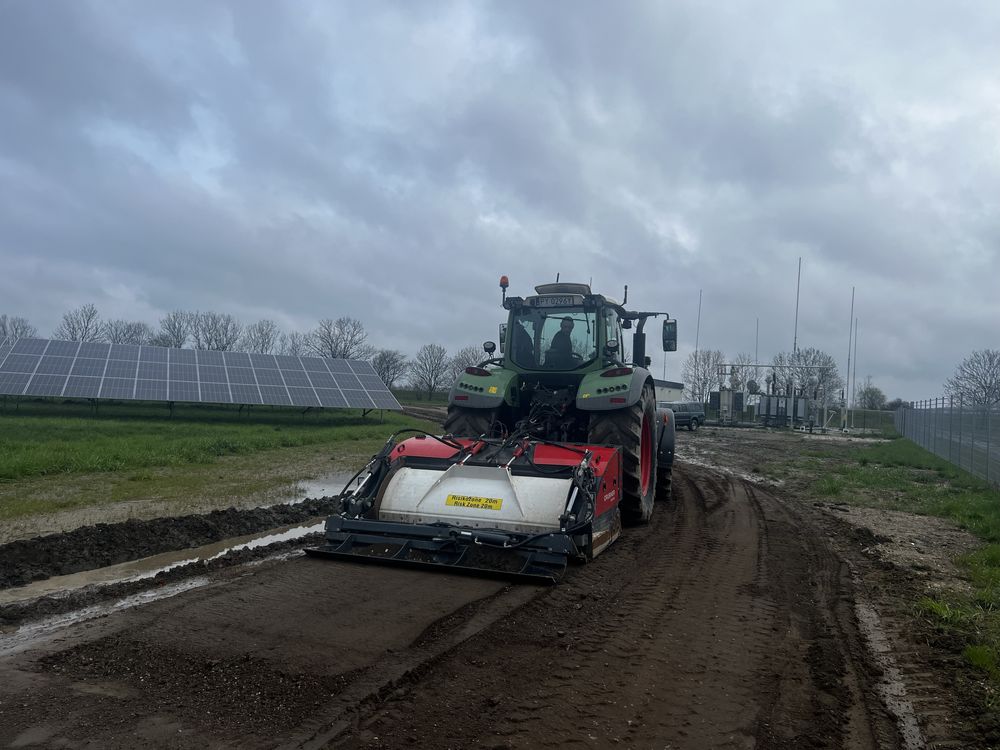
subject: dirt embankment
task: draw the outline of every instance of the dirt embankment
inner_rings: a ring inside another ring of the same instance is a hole
[[[184,549],[304,521],[334,512],[338,501],[334,498],[308,499],[300,503],[251,509],[229,509],[202,514],[86,526],[72,531],[11,542],[0,546],[0,588],[8,588],[55,576],[69,574],[138,559],[163,552]]]

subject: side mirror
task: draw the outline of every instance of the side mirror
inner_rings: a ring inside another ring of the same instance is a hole
[[[500,352],[503,353],[504,351],[505,343],[507,335],[507,323],[499,324],[499,332]]]
[[[664,352],[677,350],[677,320],[663,320],[662,342]]]
[[[483,345],[483,349],[487,354],[491,355],[495,352],[496,348],[496,344],[491,341],[486,341]]]

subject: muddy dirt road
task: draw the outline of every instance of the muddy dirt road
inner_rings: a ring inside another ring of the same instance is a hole
[[[660,505],[650,526],[632,530],[592,565],[572,568],[561,585],[537,588],[452,576],[285,556],[227,568],[155,591],[163,599],[50,631],[30,624],[0,638],[0,742],[9,747],[252,747],[325,748],[608,747],[618,743],[643,748],[872,748],[971,747],[970,737],[938,728],[926,745],[917,713],[948,718],[949,705],[929,690],[915,711],[902,680],[889,685],[895,663],[876,660],[878,616],[859,633],[858,600],[851,564],[835,551],[822,527],[802,516],[802,509],[755,485],[702,467],[683,464],[676,471],[674,501]]]

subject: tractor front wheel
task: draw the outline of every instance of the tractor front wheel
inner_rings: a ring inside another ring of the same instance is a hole
[[[652,386],[646,385],[638,402],[629,408],[615,411],[593,412],[590,418],[588,442],[596,444],[617,446],[622,452],[623,493],[620,508],[623,522],[634,525],[648,522],[652,514],[655,495],[657,469],[656,465],[655,424],[655,404]]]

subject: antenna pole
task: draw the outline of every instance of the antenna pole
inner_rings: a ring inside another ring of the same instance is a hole
[[[696,362],[697,360],[697,354],[699,350],[700,328],[700,323],[702,304],[702,291],[704,290],[699,290],[699,297],[698,310],[696,330],[696,348],[695,346]]]
[[[852,403],[856,398],[856,376],[857,354],[858,326],[858,318],[855,318],[854,333],[854,359],[851,390],[852,398]],[[854,426],[853,419],[854,415],[852,412],[852,430]]]
[[[800,255],[798,262],[798,271],[796,295],[796,299],[794,323],[793,354],[797,353],[797,329],[799,308],[801,271],[802,260]]]
[[[852,287],[851,315],[849,325],[849,333],[848,356],[844,380],[845,403],[841,421],[843,430],[847,425],[847,411],[850,403],[849,398],[850,394],[849,390],[849,386],[851,367],[851,357],[853,337],[853,325],[854,317],[853,313],[855,298],[855,286]]]

